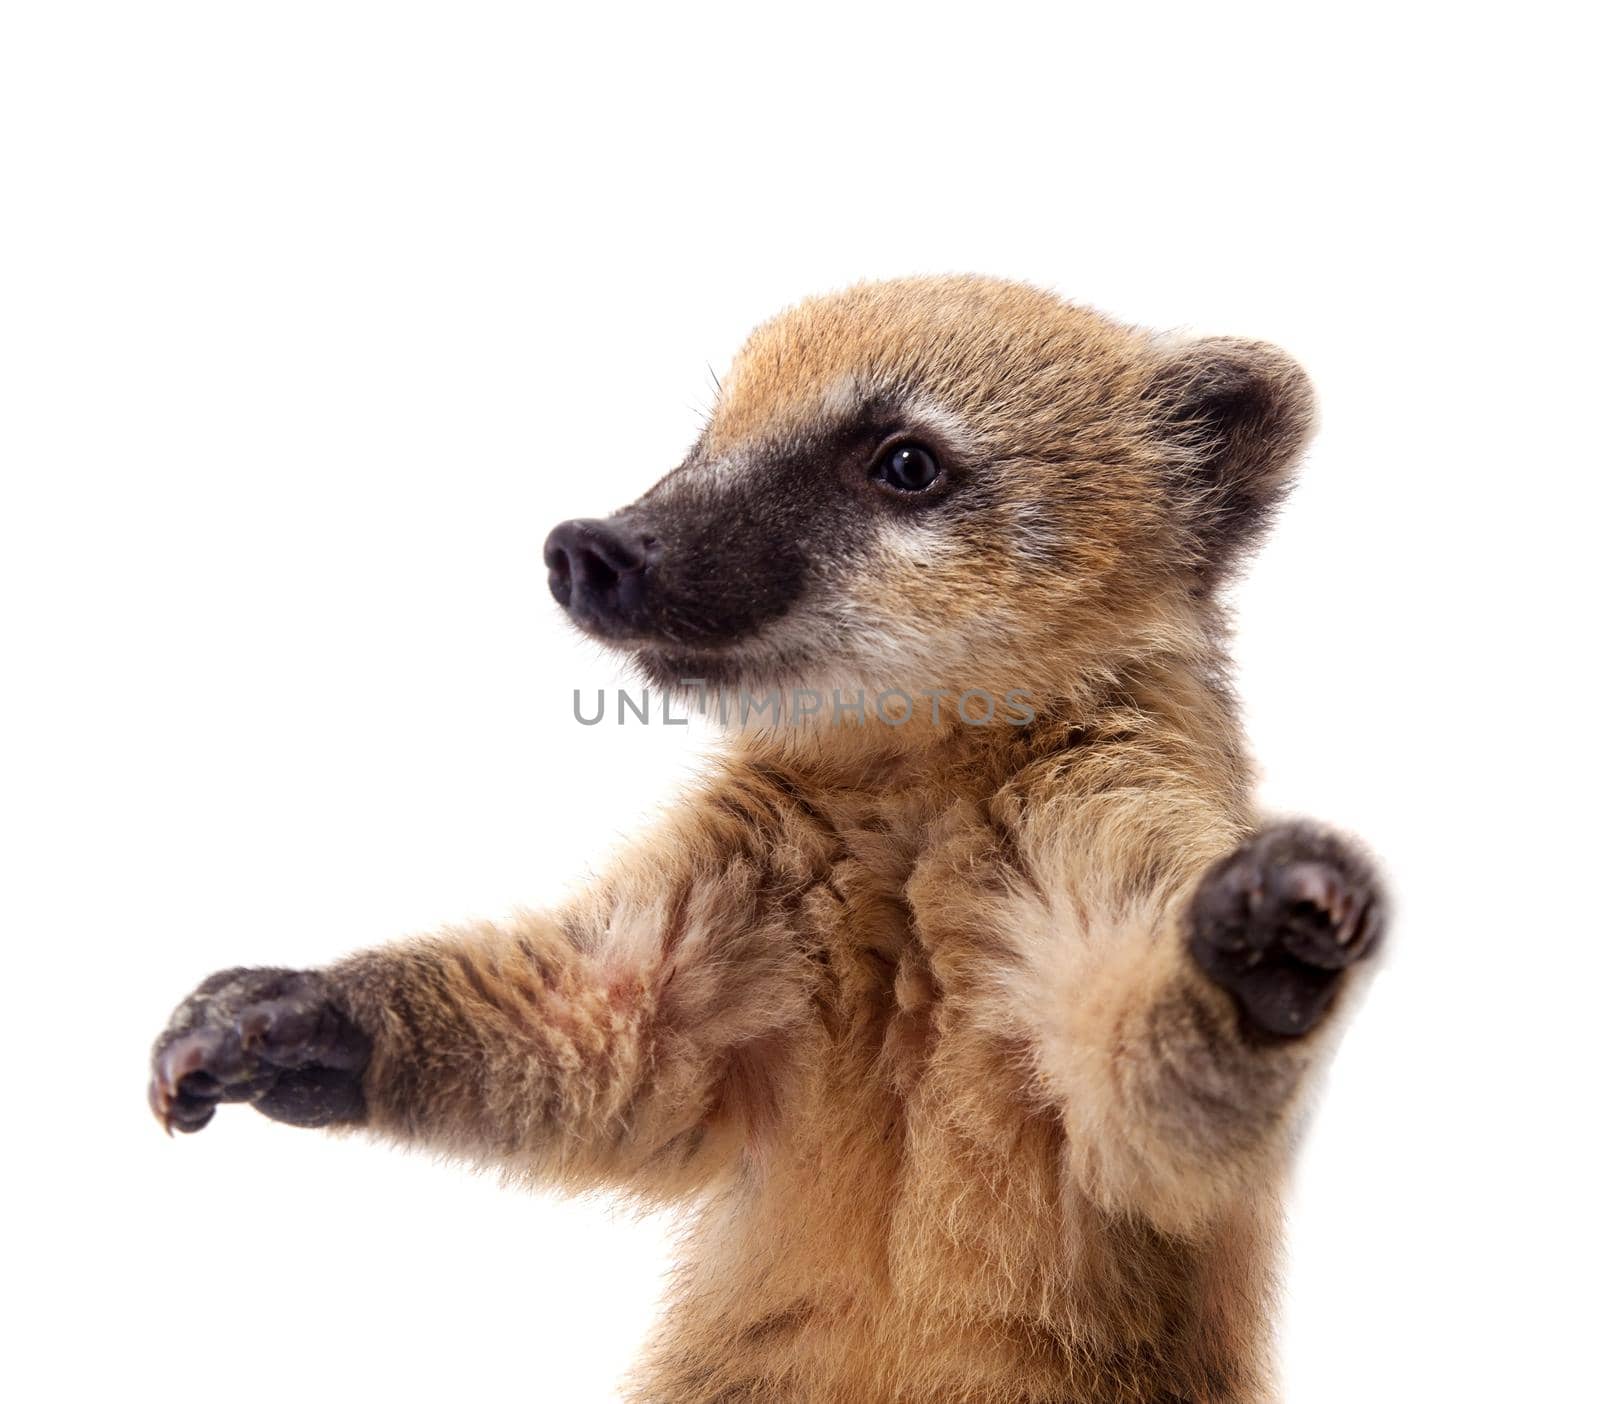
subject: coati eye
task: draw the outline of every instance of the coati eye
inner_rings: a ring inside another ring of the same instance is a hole
[[[880,459],[875,469],[875,477],[892,490],[902,493],[921,493],[933,486],[941,476],[940,464],[932,452],[920,443],[909,442],[895,445]]]

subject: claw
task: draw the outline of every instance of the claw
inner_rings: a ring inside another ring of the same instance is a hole
[[[203,1069],[217,1039],[208,1039],[202,1032],[179,1038],[163,1052],[157,1061],[156,1073],[165,1102],[169,1104],[177,1096],[184,1078]]]
[[[248,1069],[236,1039],[228,1032],[201,1028],[178,1037],[156,1056],[148,1094],[151,1108],[167,1133],[199,1130],[211,1117],[195,1120],[206,1107],[194,1105],[221,1093],[224,1084],[231,1085]]]
[[[1326,866],[1317,862],[1298,862],[1287,865],[1281,876],[1284,893],[1293,902],[1304,903],[1331,914],[1342,904],[1342,893]]]
[[[166,1090],[163,1086],[159,1075],[152,1077],[148,1085],[147,1094],[150,1108],[166,1133],[170,1138],[173,1134],[171,1118],[171,1102]]]

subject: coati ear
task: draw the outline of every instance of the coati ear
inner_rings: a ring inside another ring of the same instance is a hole
[[[1229,338],[1208,338],[1169,346],[1150,383],[1148,393],[1155,416],[1155,430],[1169,464],[1174,500],[1194,549],[1200,589],[1208,591],[1225,579],[1240,556],[1260,537],[1290,485],[1291,472],[1314,424],[1314,396],[1306,373],[1280,349],[1265,343]]]

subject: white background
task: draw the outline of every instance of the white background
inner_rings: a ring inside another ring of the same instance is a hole
[[[175,1001],[204,973],[239,961],[311,965],[401,933],[554,897],[671,789],[705,739],[679,730],[576,727],[569,698],[620,675],[566,632],[545,590],[539,547],[552,523],[621,506],[677,460],[744,331],[792,298],[871,275],[966,269],[1031,278],[1135,322],[1272,338],[1302,357],[1321,389],[1324,426],[1293,504],[1238,597],[1240,678],[1269,803],[1347,823],[1385,855],[1401,905],[1391,961],[1335,1065],[1297,1184],[1281,1350],[1289,1401],[1574,1399],[1591,1387],[1596,946],[1593,813],[1594,247],[1589,49],[1552,6],[1101,7],[654,6],[640,11],[468,5],[54,3],[7,5],[0,31],[0,396],[5,1110],[7,1134],[1,1369],[16,1400],[204,1393],[235,1400],[606,1399],[647,1326],[668,1253],[665,1224],[518,1193],[423,1158],[286,1129],[232,1108],[198,1139],[164,1139],[144,1108],[145,1049]]]

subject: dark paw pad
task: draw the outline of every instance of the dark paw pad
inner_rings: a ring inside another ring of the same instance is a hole
[[[1190,947],[1200,968],[1231,993],[1248,1022],[1262,1032],[1284,1036],[1303,1035],[1320,1022],[1335,997],[1345,970],[1374,951],[1384,923],[1381,896],[1372,866],[1339,837],[1306,825],[1290,824],[1265,829],[1211,869],[1201,881],[1191,906]]]
[[[335,1005],[324,977],[313,972],[266,969],[236,969],[211,976],[180,1006],[155,1046],[149,1094],[152,1109],[168,1131],[197,1132],[209,1122],[220,1102],[249,1102],[269,1117],[305,1127],[359,1119],[365,1113],[360,1079],[370,1055],[370,1042]]]

